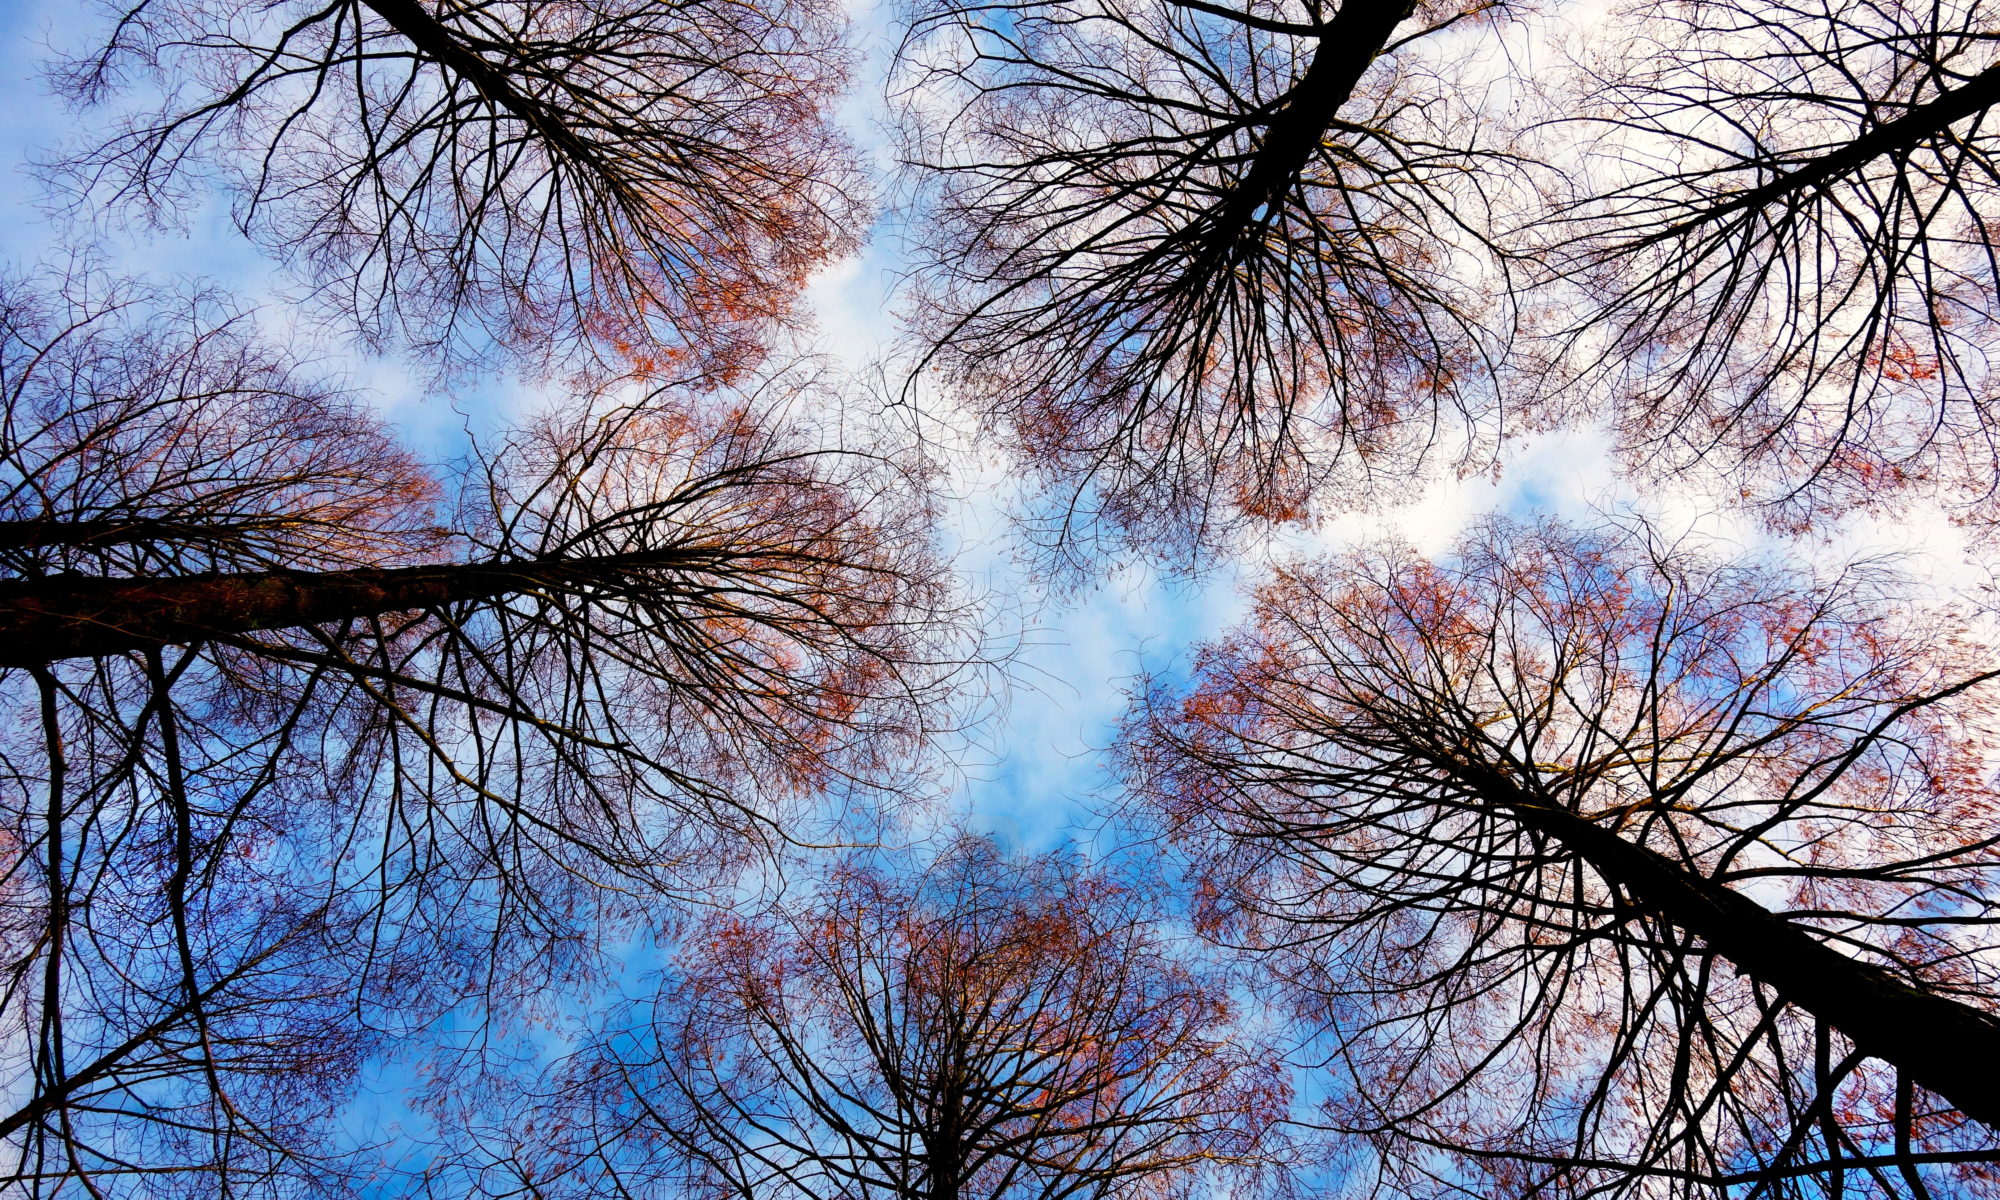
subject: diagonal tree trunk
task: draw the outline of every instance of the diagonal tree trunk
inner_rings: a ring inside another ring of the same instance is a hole
[[[436,19],[418,0],[360,0],[426,56],[472,85],[483,97],[525,122],[555,150],[580,165],[596,163],[595,150],[539,101],[523,93],[502,69],[480,55],[456,32]]]
[[[588,177],[612,201],[636,217],[648,211],[652,202],[635,187],[632,180],[608,164],[606,147],[593,143],[565,114],[518,86],[506,66],[487,59],[463,34],[440,21],[417,0],[359,0],[427,57],[474,87],[487,101],[521,119],[557,156]],[[706,140],[699,149],[720,159],[735,158],[720,141]],[[629,132],[598,124],[596,132],[624,136]]]
[[[1731,888],[1698,875],[1675,862],[1567,809],[1541,803],[1500,772],[1462,762],[1441,764],[1486,803],[1567,849],[1648,913],[1702,939],[1711,951],[1775,991],[1784,1002],[1820,1018],[1852,1041],[1861,1052],[1890,1064],[1964,1113],[2000,1129],[2000,1018],[1957,1000],[1921,990],[1878,967],[1845,955]]]
[[[1995,65],[1963,84],[1905,112],[1901,117],[1874,127],[1848,143],[1795,166],[1767,182],[1725,197],[1705,210],[1635,242],[1638,247],[1667,240],[1740,211],[1760,209],[1859,168],[1881,156],[1910,150],[1925,140],[1946,132],[1951,125],[1985,111],[2000,101],[2000,65]]]
[[[1305,74],[1275,105],[1249,170],[1202,222],[1207,228],[1202,235],[1217,252],[1231,246],[1295,185],[1342,106],[1350,99],[1361,77],[1388,44],[1395,28],[1413,12],[1412,0],[1347,0],[1319,35],[1319,45]]]

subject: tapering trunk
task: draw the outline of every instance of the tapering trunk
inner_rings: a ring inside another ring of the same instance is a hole
[[[525,122],[556,151],[579,166],[592,166],[596,157],[591,147],[540,101],[519,91],[504,69],[483,57],[452,29],[439,21],[417,0],[360,0],[421,52],[473,86],[485,98]]]
[[[1217,250],[1232,245],[1259,219],[1259,211],[1280,203],[1310,162],[1338,111],[1350,98],[1362,75],[1381,53],[1397,27],[1414,9],[1410,0],[1347,0],[1325,27],[1308,70],[1277,105],[1248,171],[1206,220],[1205,236]]]
[[[531,590],[571,591],[591,586],[617,586],[633,571],[714,569],[727,561],[726,553],[673,550],[591,558],[361,569],[327,572],[281,570],[233,574],[208,574],[160,579],[56,577],[0,583],[0,667],[34,666],[72,657],[96,657],[259,631],[336,622],[383,613],[413,611]]]
[[[963,1045],[955,1045],[948,1057],[954,1066],[945,1080],[940,1080],[932,1097],[931,1123],[922,1136],[925,1158],[925,1188],[922,1200],[958,1200],[963,1187],[968,1148],[965,1144],[966,1118],[966,1088],[962,1081],[964,1077]]]
[[[1702,939],[1707,948],[1773,990],[1786,1003],[1820,1018],[1853,1042],[1862,1053],[1889,1063],[1969,1116],[2000,1129],[2000,1018],[1953,999],[1921,990],[1878,967],[1847,956],[1741,894],[1572,812],[1539,803],[1499,774],[1473,772],[1457,768],[1487,802],[1568,849],[1650,914]]]

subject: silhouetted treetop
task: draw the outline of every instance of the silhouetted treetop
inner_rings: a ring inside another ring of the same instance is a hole
[[[772,322],[785,319],[808,272],[852,247],[859,222],[856,176],[829,113],[847,73],[838,9],[815,0],[680,4],[654,0],[290,0],[246,6],[206,0],[142,0],[114,7],[115,27],[100,49],[67,62],[55,76],[65,94],[87,103],[158,88],[164,102],[122,113],[108,141],[79,144],[57,173],[86,200],[128,203],[167,219],[213,174],[232,190],[238,225],[300,270],[318,301],[350,319],[372,342],[407,344],[448,362],[482,361],[497,346],[536,366],[602,356],[732,373],[757,360]]]
[[[559,1067],[537,1106],[512,1115],[513,1140],[479,1147],[453,1165],[476,1170],[481,1194],[502,1195],[530,1179],[551,1194],[728,1197],[890,1196],[912,1200],[1042,1200],[1198,1196],[1273,1163],[1288,1095],[1278,1058],[1252,1040],[1220,977],[1203,970],[1170,939],[1158,897],[1065,856],[1007,856],[985,838],[957,836],[925,864],[907,853],[853,856],[814,881],[812,894],[764,911],[720,916],[695,928],[655,997],[612,1013],[598,1038]]]
[[[1243,519],[1298,519],[1370,487],[1373,472],[1398,482],[1434,442],[1468,439],[1471,416],[1488,408],[1491,292],[1476,283],[1491,266],[1483,194],[1511,165],[1477,122],[1478,98],[1447,65],[1493,24],[1492,6],[1258,3],[1248,8],[1158,0],[1043,0],[915,5],[901,61],[907,153],[922,173],[930,209],[913,247],[919,262],[914,325],[924,363],[935,366],[1047,481],[1060,538],[1097,517],[1116,533],[1185,552]]]
[[[960,669],[975,652],[917,480],[882,455],[845,451],[805,419],[816,379],[797,370],[748,389],[627,388],[563,402],[476,446],[447,495],[361,411],[223,309],[116,289],[68,293],[10,281],[4,345],[7,579],[0,582],[0,686],[26,715],[2,736],[0,1010],[21,1099],[0,1117],[17,1150],[0,1175],[29,1194],[142,1194],[155,1170],[274,1196],[349,1181],[361,1149],[337,1125],[361,1065],[462,1004],[495,1021],[607,969],[604,943],[788,840],[822,837],[856,807],[891,806],[913,787],[916,752],[954,719]]]

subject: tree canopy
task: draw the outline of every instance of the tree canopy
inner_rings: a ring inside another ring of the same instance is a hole
[[[2000,1196],[1999,423],[1995,418],[1998,27],[1987,0],[1392,0],[88,0],[38,0],[41,29],[8,51],[40,106],[14,154],[26,203],[0,233],[0,1193],[30,1197],[899,1200]],[[1562,499],[1561,473],[1603,477],[1594,507]]]

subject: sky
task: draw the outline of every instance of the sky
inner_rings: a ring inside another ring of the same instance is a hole
[[[1027,851],[1074,843],[1105,850],[1118,838],[1102,817],[1113,787],[1104,763],[1130,683],[1141,674],[1182,670],[1195,646],[1228,628],[1246,609],[1251,591],[1275,560],[1327,552],[1391,533],[1430,553],[1446,552],[1457,533],[1484,514],[1553,515],[1579,521],[1635,508],[1674,524],[1694,524],[1753,549],[1763,536],[1743,518],[1718,516],[1703,496],[1638,493],[1616,479],[1601,431],[1585,429],[1517,441],[1494,476],[1435,480],[1405,504],[1288,532],[1249,561],[1219,567],[1193,582],[1169,578],[1142,562],[1131,563],[1077,595],[1050,595],[1019,562],[1008,515],[994,504],[1009,466],[997,456],[957,464],[951,520],[967,589],[990,602],[1003,639],[1018,646],[989,713],[955,750],[949,792],[933,812]],[[0,260],[16,270],[63,255],[63,232],[44,210],[28,164],[76,125],[36,76],[45,46],[73,44],[82,14],[98,29],[96,10],[71,0],[12,0],[0,5],[0,162]],[[421,374],[328,340],[322,353],[418,451],[444,460],[464,450],[466,430],[491,431],[546,399],[520,382],[494,376],[448,392],[427,387]],[[189,216],[186,230],[110,229],[95,248],[112,269],[157,282],[202,279],[241,295],[273,331],[302,337],[277,294],[275,267],[231,228],[224,205],[212,202]],[[897,335],[893,313],[900,265],[894,220],[882,221],[860,255],[822,271],[808,291],[817,326],[808,344],[865,379]],[[889,42],[886,8],[856,0],[856,29],[868,57],[845,113],[851,134],[880,169],[891,160],[881,130],[880,73]],[[1957,559],[1955,533],[1942,521],[1916,521],[1886,527],[1857,524],[1814,553],[1841,554],[1894,549],[1927,553],[1942,573]],[[394,1093],[394,1075],[377,1079],[378,1092]]]

